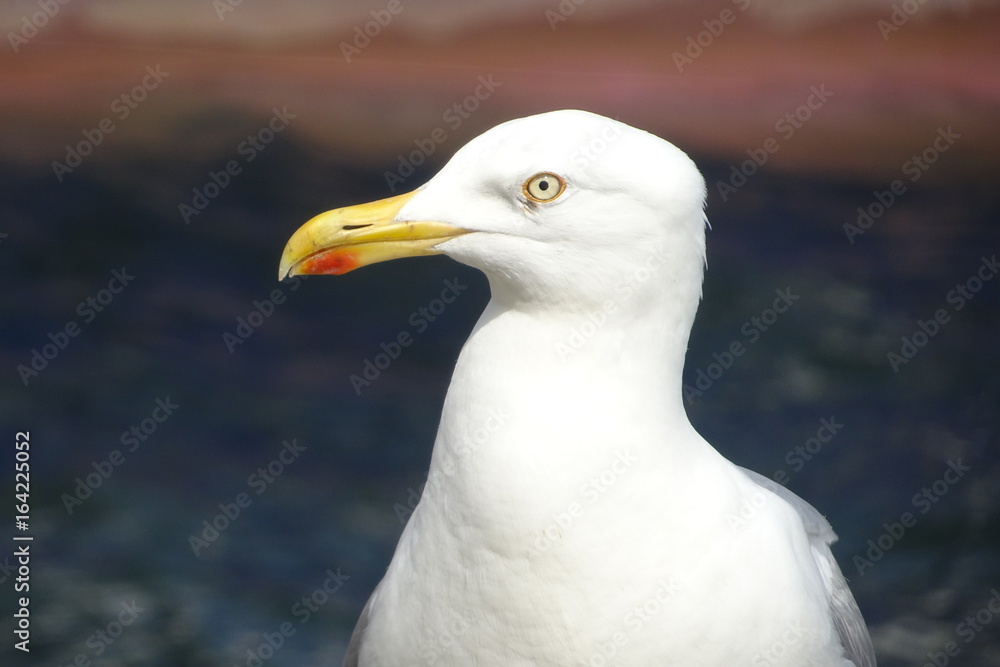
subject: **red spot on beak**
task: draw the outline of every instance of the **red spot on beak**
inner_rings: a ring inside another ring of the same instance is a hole
[[[358,264],[356,256],[352,252],[340,249],[334,249],[322,252],[307,259],[301,265],[302,273],[320,275],[341,275],[357,268]]]

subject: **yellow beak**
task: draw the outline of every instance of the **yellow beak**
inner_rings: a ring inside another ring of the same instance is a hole
[[[412,192],[372,202],[328,211],[309,220],[294,233],[285,246],[279,266],[279,279],[302,274],[343,274],[362,266],[403,257],[440,254],[434,247],[445,240],[468,233],[465,229],[435,221],[396,221],[395,217],[402,208],[416,193]]]

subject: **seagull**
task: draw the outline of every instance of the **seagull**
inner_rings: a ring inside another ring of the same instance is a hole
[[[408,194],[322,213],[305,223],[288,241],[280,261],[279,278],[308,274],[342,274],[362,266],[398,258],[442,253],[487,274],[492,297],[458,357],[444,405],[423,493],[402,534],[388,569],[362,611],[343,662],[346,667],[454,666],[635,666],[874,667],[875,657],[864,620],[830,549],[837,536],[820,512],[779,484],[728,461],[693,429],[682,403],[682,369],[706,267],[705,181],[692,160],[670,142],[612,119],[579,110],[560,110],[504,122],[467,143],[430,181]]]

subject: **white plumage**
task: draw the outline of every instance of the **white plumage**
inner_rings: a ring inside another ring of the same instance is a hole
[[[670,143],[611,119],[580,111],[559,111],[504,123],[473,140],[393,214],[391,224],[434,220],[461,231],[420,254],[437,250],[487,273],[493,297],[459,356],[445,403],[424,493],[404,531],[391,564],[361,616],[345,664],[359,667],[425,665],[821,666],[875,665],[867,629],[827,545],[837,538],[819,512],[783,488],[726,460],[692,428],[682,404],[681,375],[688,338],[700,297],[705,258],[704,180],[690,159]]]

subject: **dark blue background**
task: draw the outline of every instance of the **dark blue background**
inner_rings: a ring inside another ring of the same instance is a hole
[[[276,664],[314,664],[338,653],[366,596],[382,574],[415,491],[421,486],[452,363],[489,295],[483,276],[446,258],[403,260],[333,277],[278,284],[274,275],[283,242],[300,222],[325,207],[378,197],[377,174],[317,159],[291,140],[283,139],[190,226],[177,223],[175,202],[158,194],[180,171],[171,164],[129,164],[126,184],[119,173],[84,173],[54,194],[51,175],[3,166],[10,235],[1,246],[4,285],[3,420],[9,432],[30,429],[33,456],[34,656],[65,662],[87,649],[86,637],[115,618],[107,609],[134,597],[147,611],[101,664],[166,664],[228,664],[291,616],[293,604],[322,584],[329,569],[349,576],[341,590],[283,646]],[[760,174],[726,204],[712,200],[706,292],[692,338],[686,377],[689,384],[737,339],[747,350],[689,409],[698,429],[731,459],[768,475],[785,469],[792,488],[826,513],[842,537],[836,551],[872,628],[919,633],[956,622],[986,603],[998,575],[997,456],[997,283],[990,282],[907,364],[894,374],[885,356],[946,301],[947,291],[970,276],[997,245],[995,197],[984,192],[916,192],[898,204],[931,227],[948,220],[930,239],[890,237],[875,227],[851,246],[839,224],[871,191],[863,185]],[[14,371],[71,319],[81,323],[81,333],[25,387]],[[852,560],[907,510],[919,521],[861,577]],[[253,501],[220,537],[194,555],[189,539],[242,491]],[[88,325],[75,311],[77,304],[106,286],[112,269],[123,267],[136,278]],[[415,340],[358,396],[349,380],[403,330]],[[232,354],[222,338],[277,288],[287,299]],[[70,515],[63,498],[117,448],[125,462]],[[246,479],[278,456],[284,440],[293,438],[307,449],[259,496]],[[439,296],[447,278],[469,286],[421,335],[408,321],[410,314]],[[924,516],[912,496],[942,476],[952,458],[972,468]],[[180,407],[131,453],[121,444],[121,433],[152,415],[156,399],[168,398]],[[786,287],[800,299],[753,343],[740,330]],[[784,457],[816,434],[824,417],[844,426],[799,472]],[[984,651],[998,641],[991,628],[966,650]],[[706,163],[709,183],[726,168]]]
[[[399,260],[339,276],[277,283],[278,258],[291,232],[318,211],[388,196],[385,176],[414,142],[442,125],[440,116],[488,67],[410,63],[424,46],[386,33],[357,66],[388,77],[330,85],[312,55],[296,60],[262,49],[147,51],[141,40],[123,46],[136,72],[161,58],[174,75],[78,168],[58,181],[50,164],[107,110],[82,104],[64,119],[30,76],[10,77],[12,94],[0,106],[0,434],[4,481],[0,520],[12,525],[14,433],[31,433],[32,653],[17,654],[5,629],[1,663],[69,665],[79,656],[101,665],[246,665],[247,655],[287,622],[295,629],[265,665],[338,665],[355,619],[385,568],[421,485],[454,360],[490,295],[483,276],[445,257]],[[959,311],[947,296],[1000,251],[1000,200],[990,166],[968,158],[992,133],[975,132],[978,105],[923,94],[867,107],[843,78],[826,113],[782,145],[782,152],[724,201],[716,186],[773,128],[772,106],[793,110],[809,86],[772,89],[740,62],[761,52],[734,30],[697,64],[705,72],[733,57],[732,85],[697,74],[674,82],[688,92],[733,88],[732,103],[707,102],[653,123],[642,85],[660,90],[656,77],[573,79],[559,62],[519,63],[497,70],[506,87],[406,180],[405,190],[421,184],[464,142],[501,119],[562,107],[585,106],[659,133],[690,152],[709,182],[708,270],[684,376],[690,385],[738,340],[747,350],[688,406],[694,424],[726,457],[769,476],[785,471],[790,488],[826,514],[841,537],[835,552],[869,623],[882,666],[921,665],[953,641],[961,653],[949,665],[1000,665],[1000,617],[982,611],[985,628],[970,635],[960,623],[1000,599],[1000,350],[1000,280],[992,279]],[[74,61],[115,45],[79,46],[72,23],[29,44],[15,65],[59,64],[52,90],[102,103],[128,87],[105,78],[100,67],[74,69]],[[952,122],[966,135],[851,244],[843,228],[903,171],[895,168]],[[216,173],[287,98],[301,119],[276,136],[188,225],[177,208]],[[896,373],[887,357],[941,308],[951,319]],[[349,380],[403,331],[414,339],[370,385],[357,392]],[[72,321],[80,332],[26,385],[17,370]],[[251,502],[196,556],[190,540],[243,492]],[[419,334],[408,318],[440,296],[449,280],[469,287]],[[906,125],[915,138],[890,149],[841,121],[861,109],[880,135]],[[772,305],[777,290],[789,290],[799,299],[752,343],[743,328]],[[346,100],[338,131],[357,141],[331,150],[317,95]],[[104,290],[116,269],[136,277],[87,323],[79,305]],[[118,449],[123,460],[89,497],[67,510],[66,498]],[[3,628],[14,608],[13,541],[0,548]],[[226,340],[277,289],[283,299],[240,345]],[[260,474],[292,439],[305,449],[258,494]],[[792,462],[826,419],[844,426],[797,470]],[[669,50],[716,10],[693,8],[679,36],[657,38],[669,71]],[[110,645],[94,634],[114,627],[126,604],[142,610]],[[603,24],[578,21],[557,33],[589,40]],[[144,422],[155,430],[131,452],[122,435]],[[908,511],[916,520],[898,539],[883,534]],[[192,58],[214,78],[208,81],[183,72],[183,58]],[[957,460],[970,469],[952,485],[939,481]],[[166,399],[179,407],[160,424],[148,420]],[[5,110],[23,102],[31,112],[8,124]],[[932,114],[897,115],[919,98]],[[918,495],[936,483],[942,493],[930,507]],[[747,116],[764,119],[750,130],[726,121]],[[303,624],[302,597],[322,602]],[[342,586],[328,596],[321,588],[333,572]],[[330,72],[344,68],[332,38]],[[379,143],[372,127],[405,139]],[[519,49],[499,39],[497,48],[514,58]],[[857,565],[882,538],[870,567]],[[802,63],[802,81],[820,81],[809,66]],[[889,55],[855,77],[888,67]],[[864,163],[871,154],[873,171],[836,165]],[[860,24],[884,47],[868,16]],[[698,109],[712,111],[698,134]],[[541,10],[530,19],[548,36]],[[766,30],[769,47],[786,48]],[[671,122],[691,132],[666,133]],[[587,90],[570,93],[566,78]]]

